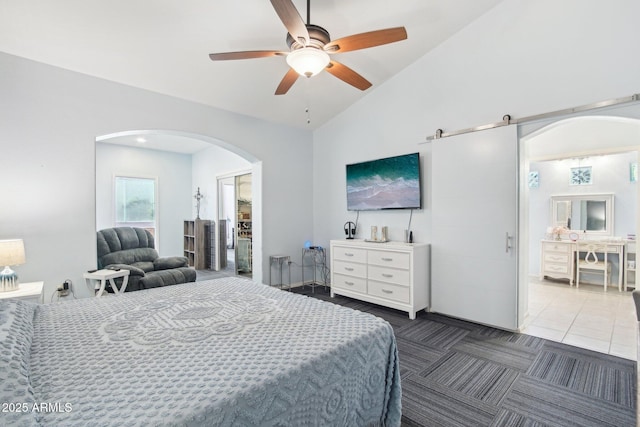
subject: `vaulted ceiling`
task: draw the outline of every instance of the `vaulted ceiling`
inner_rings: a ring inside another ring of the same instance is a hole
[[[324,27],[334,39],[354,34],[386,28],[405,26],[409,38],[401,42],[335,55],[336,59],[359,73],[372,83],[373,87],[363,92],[324,72],[309,79],[300,77],[286,95],[274,96],[275,89],[289,68],[282,56],[254,59],[212,62],[208,53],[249,50],[288,50],[285,39],[287,32],[269,0],[153,0],[55,0],[0,0],[0,51],[82,73],[274,122],[297,127],[314,128],[326,122],[496,5],[500,0],[324,0],[311,1],[311,23]],[[292,0],[305,21],[308,7],[305,0]]]

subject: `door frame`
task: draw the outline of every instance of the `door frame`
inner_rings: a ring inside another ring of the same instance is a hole
[[[216,224],[219,224],[222,206],[222,190],[224,183],[223,181],[233,178],[234,182],[234,198],[237,202],[236,182],[237,176],[250,175],[253,177],[253,169],[242,169],[216,176],[218,194],[215,218],[216,218]],[[234,202],[234,209],[233,228],[234,232],[233,236],[234,242],[234,274],[238,276],[237,250],[238,246],[238,235],[237,218],[238,212],[237,207],[237,203]],[[255,189],[253,185],[253,179],[252,180],[252,223],[254,220],[254,209],[253,198],[255,195]],[[255,265],[256,252],[252,250],[252,265]],[[254,272],[252,268],[252,277]],[[252,240],[252,246],[253,244],[253,238]]]
[[[520,232],[519,251],[519,274],[523,291],[518,303],[523,317],[519,322],[521,329],[524,324],[525,318],[528,314],[528,290],[530,277],[531,239],[529,221],[529,200],[528,175],[532,157],[530,153],[530,139],[543,130],[551,128],[567,120],[585,118],[610,118],[613,122],[617,119],[640,119],[640,104],[636,101],[628,103],[614,103],[600,106],[596,105],[592,108],[585,107],[581,109],[567,110],[555,114],[541,115],[537,120],[521,121],[518,125],[518,141],[520,152],[520,183],[519,210]],[[617,153],[631,151],[637,151],[640,159],[640,141],[635,145],[605,147],[601,145],[597,148],[591,147],[587,149],[575,150],[567,149],[561,152],[550,155],[545,158],[539,157],[533,158],[533,161],[553,160],[563,158]],[[640,185],[637,185],[636,194],[638,204],[637,208],[640,212]],[[640,215],[636,215],[636,233],[640,232]]]

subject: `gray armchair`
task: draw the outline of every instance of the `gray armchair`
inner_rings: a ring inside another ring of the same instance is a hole
[[[126,291],[133,291],[196,281],[196,271],[188,266],[187,258],[180,256],[160,257],[154,247],[154,239],[150,232],[144,229],[129,227],[117,227],[97,231],[97,244],[98,268],[117,268],[129,270],[130,273]]]

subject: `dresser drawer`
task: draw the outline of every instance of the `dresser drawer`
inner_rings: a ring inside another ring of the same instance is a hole
[[[337,274],[334,273],[333,279],[332,288],[337,288],[354,291],[362,293],[366,293],[367,289],[367,282],[365,278],[362,278]]]
[[[548,262],[555,263],[568,263],[570,260],[570,254],[563,253],[549,252],[545,252],[544,257],[544,261],[548,263]]]
[[[410,303],[410,287],[400,286],[392,284],[379,282],[371,280],[370,279],[368,287],[368,294],[374,296],[407,304]]]
[[[410,274],[409,270],[399,269],[395,269],[377,266],[373,265],[369,265],[368,269],[368,273],[367,277],[371,280],[381,281],[382,282],[393,283],[398,285],[409,286],[410,282]]]
[[[619,253],[620,251],[620,246],[601,244],[595,244],[593,245],[588,245],[588,247],[592,249],[594,252],[598,253],[602,253],[606,252],[611,253]],[[580,251],[585,251],[588,249],[583,246],[580,249]]]
[[[566,264],[545,264],[545,273],[554,273],[569,274],[569,266]]]
[[[572,252],[572,245],[570,244],[560,243],[556,243],[544,242],[543,244],[543,248],[544,252],[546,252],[563,253],[568,254]]]
[[[397,268],[408,269],[410,268],[410,253],[403,253],[388,251],[383,251],[371,250],[368,254],[368,263],[374,265],[385,266]]]
[[[364,278],[366,278],[367,274],[367,269],[366,264],[361,264],[350,262],[343,261],[339,260],[335,260],[333,266],[334,272],[338,274],[342,274]]]
[[[332,255],[335,260],[342,260],[352,262],[366,263],[367,259],[367,253],[366,249],[357,248],[353,248],[338,246],[334,246]]]

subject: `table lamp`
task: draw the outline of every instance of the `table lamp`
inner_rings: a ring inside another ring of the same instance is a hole
[[[10,266],[24,264],[25,262],[25,257],[24,244],[22,239],[12,239],[10,240],[0,240],[0,266],[4,265],[6,267],[0,273],[0,292],[6,292],[18,290],[19,284],[17,273],[10,268]]]

